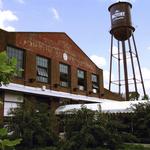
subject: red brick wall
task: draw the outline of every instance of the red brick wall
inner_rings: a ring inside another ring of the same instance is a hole
[[[103,98],[113,100],[115,100],[122,101],[126,99],[123,99],[123,97],[117,93],[112,92],[107,89],[104,89],[104,94]]]
[[[104,90],[103,83],[103,74],[102,70],[97,68],[97,67],[87,56],[68,36],[64,33],[49,33],[41,32],[37,33],[31,32],[9,32],[1,31],[0,29],[0,38],[3,40],[0,40],[2,47],[6,47],[7,44],[23,49],[25,52],[25,59],[24,63],[25,67],[24,72],[24,78],[22,79],[15,79],[14,82],[31,86],[36,86],[41,87],[42,85],[46,85],[48,89],[49,88],[60,91],[76,93],[85,95],[92,96],[100,97]],[[36,82],[28,82],[32,80],[29,79],[36,79],[36,55],[40,55],[49,58],[51,62],[51,68],[49,68],[49,69],[51,73],[51,80],[48,84]],[[71,69],[71,88],[63,88],[56,85],[59,85],[59,63],[61,62],[70,65]],[[87,79],[87,91],[82,92],[76,89],[77,87],[77,69],[79,68],[85,71],[86,71]],[[93,94],[89,92],[92,91],[91,76],[92,72],[93,73],[99,75],[99,78],[100,90],[98,94]],[[68,55],[68,59],[66,62],[63,58],[63,53],[65,53]]]
[[[67,63],[75,67],[80,68],[91,71],[91,72],[95,72],[97,67],[92,63],[89,59],[74,42],[64,33],[18,33],[13,33],[13,38],[14,37],[16,38],[16,42],[15,45],[18,47],[20,47],[27,50],[40,55],[51,58],[51,59],[55,59],[62,62]],[[68,60],[67,62],[63,60],[63,54],[64,52],[68,54]],[[12,43],[12,33],[10,33],[10,35],[8,39],[8,41],[11,45],[11,43],[14,44],[14,42]],[[14,34],[16,35],[15,37]]]

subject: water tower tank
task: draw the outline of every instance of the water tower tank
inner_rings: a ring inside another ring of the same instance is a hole
[[[134,31],[135,30],[133,26],[132,26],[130,10],[131,10],[132,6],[130,3],[126,2],[117,2],[119,3],[115,3],[111,5],[108,9],[110,11],[111,19],[111,29],[110,33],[113,35],[114,35],[115,38],[120,41],[124,41],[128,39]]]

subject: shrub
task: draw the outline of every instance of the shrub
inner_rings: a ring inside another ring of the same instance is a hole
[[[108,149],[115,150],[119,147],[120,147],[122,143],[121,141],[121,137],[118,133],[116,129],[117,128],[110,128],[113,127],[113,126],[109,120],[107,114],[104,114],[100,112],[94,112],[83,107],[81,110],[74,112],[72,113],[74,114],[69,114],[64,118],[65,136],[66,134],[63,146],[60,147],[60,150],[93,150]]]
[[[12,132],[13,130],[13,135],[11,136],[18,138],[22,138],[22,142],[20,146],[25,147],[31,148],[38,147],[52,146],[56,144],[58,139],[56,131],[54,128],[55,125],[53,125],[55,122],[53,113],[50,112],[48,104],[35,101],[31,100],[25,100],[25,103],[21,104],[22,105],[11,112],[12,116],[12,117],[9,123],[9,127]]]
[[[0,128],[0,144],[1,150],[9,149],[13,148],[14,150],[14,147],[18,144],[20,144],[21,140],[21,139],[10,140],[8,136],[8,132],[6,128]]]

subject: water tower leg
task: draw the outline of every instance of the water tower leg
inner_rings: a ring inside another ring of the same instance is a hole
[[[121,58],[120,57],[120,44],[118,40],[118,72],[119,84],[118,82],[119,90],[119,94],[121,94],[121,76],[120,71],[121,73],[120,68],[121,68],[120,65]]]
[[[109,77],[109,90],[111,90],[111,82],[112,78],[111,80],[112,76],[111,78],[112,72],[112,63],[113,49],[113,35],[111,35],[111,49],[110,62],[110,70],[109,74],[110,72]]]
[[[133,33],[132,36],[133,41],[136,54],[138,66],[140,74],[141,82],[143,89],[144,96],[146,96],[146,93],[143,80],[142,73],[141,69],[138,55],[137,51],[136,44]]]
[[[133,79],[135,88],[135,92],[138,93],[137,86],[136,78],[135,71],[133,58],[131,45],[130,40],[129,38],[128,40],[129,50],[131,61],[132,69],[133,75]],[[135,98],[138,99],[138,97]]]
[[[129,98],[129,94],[128,81],[128,77],[127,64],[126,54],[125,41],[122,41],[122,45],[123,57],[124,73],[125,81],[125,89],[126,99],[128,102]]]

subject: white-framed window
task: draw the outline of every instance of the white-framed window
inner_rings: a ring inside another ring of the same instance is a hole
[[[92,89],[93,93],[98,93],[99,89],[99,87],[98,76],[94,74],[92,74],[91,77],[92,85]]]
[[[60,86],[65,87],[70,87],[70,66],[65,64],[60,63],[59,65],[60,79]]]
[[[16,108],[19,107],[19,104],[23,103],[23,95],[19,93],[11,92],[5,92],[4,101],[4,117],[8,117],[11,116],[10,112],[11,110]]]
[[[40,56],[37,56],[36,58],[37,72],[37,81],[48,83],[49,74],[48,73],[48,59]]]
[[[82,70],[78,69],[77,71],[78,85],[78,89],[82,91],[86,90],[86,72]]]

